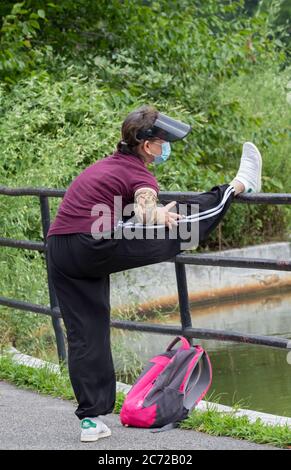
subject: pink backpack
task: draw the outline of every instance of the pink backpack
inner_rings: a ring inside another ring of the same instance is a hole
[[[185,337],[180,336],[174,339],[168,347],[165,353],[152,357],[149,362],[135,382],[127,395],[122,407],[120,415],[121,423],[126,426],[150,428],[163,427],[156,431],[171,429],[177,426],[179,422],[186,418],[190,412],[206,394],[212,382],[212,370],[210,360],[206,352],[198,345],[192,347]],[[172,349],[180,340],[183,345],[177,349]]]

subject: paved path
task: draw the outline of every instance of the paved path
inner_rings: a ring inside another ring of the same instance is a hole
[[[0,382],[0,449],[52,449],[115,450],[180,450],[249,449],[272,449],[272,447],[258,445],[245,441],[240,441],[229,438],[215,437],[189,430],[175,429],[171,431],[155,434],[146,429],[126,428],[121,425],[117,415],[108,415],[104,417],[104,422],[112,429],[112,437],[102,439],[94,443],[80,443],[79,438],[79,420],[74,416],[75,405],[71,402],[38,394],[31,391],[22,390],[4,382]]]

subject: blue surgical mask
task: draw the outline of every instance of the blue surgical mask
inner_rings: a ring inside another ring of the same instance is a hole
[[[154,157],[154,162],[155,164],[159,164],[164,162],[169,158],[171,151],[171,147],[169,142],[165,142],[161,144],[160,144],[162,148],[162,152],[161,154],[157,156],[153,154],[155,158]]]

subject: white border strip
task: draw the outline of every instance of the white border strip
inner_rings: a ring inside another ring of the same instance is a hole
[[[57,373],[55,374],[60,374],[60,365],[56,364],[28,355],[19,352],[15,347],[11,347],[5,351],[11,355],[14,362],[20,365],[23,365],[34,368],[46,368],[52,372]],[[124,384],[120,382],[117,382],[117,391],[123,392],[127,394],[131,386]]]

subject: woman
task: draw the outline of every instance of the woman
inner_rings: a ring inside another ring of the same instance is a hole
[[[109,277],[111,273],[168,260],[182,251],[185,240],[193,244],[193,234],[181,237],[182,227],[195,227],[198,242],[206,238],[222,219],[235,196],[240,193],[261,190],[261,157],[257,148],[251,143],[244,143],[240,166],[237,174],[231,182],[213,187],[210,191],[198,195],[188,202],[186,215],[171,211],[176,205],[175,201],[161,207],[157,205],[159,187],[156,179],[147,168],[147,164],[164,162],[170,157],[170,142],[182,139],[191,131],[189,126],[160,113],[154,107],[144,106],[128,114],[122,126],[122,138],[114,154],[98,161],[86,169],[72,182],[65,195],[48,235],[48,252],[49,266],[67,332],[68,344],[68,363],[71,382],[79,405],[75,413],[81,421],[81,441],[95,441],[99,438],[110,436],[111,432],[99,416],[111,413],[115,403],[116,382],[110,344],[110,322]],[[191,215],[191,204],[195,204],[199,212]],[[128,220],[133,207],[135,220]],[[134,228],[139,229],[136,236],[132,236]],[[147,236],[150,227],[153,235]],[[123,213],[127,208],[127,218]]]

